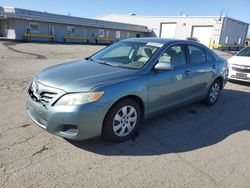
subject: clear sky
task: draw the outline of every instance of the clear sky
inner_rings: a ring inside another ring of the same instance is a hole
[[[215,16],[220,15],[220,13],[224,8],[223,15],[225,16],[227,12],[230,17],[244,21],[250,23],[250,0],[38,0],[0,0],[0,6],[12,6],[17,8],[21,8],[41,11],[45,11],[53,13],[63,14],[65,15],[69,14],[73,16],[86,17],[93,17],[109,13],[126,14],[131,13],[135,13],[138,15],[154,15],[178,16],[182,14],[193,16]]]

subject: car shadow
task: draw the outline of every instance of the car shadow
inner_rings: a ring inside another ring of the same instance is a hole
[[[237,84],[245,86],[250,86],[250,82],[247,82],[235,80],[230,80],[228,81],[234,84]]]
[[[250,106],[248,102],[250,98],[250,93],[248,92],[224,89],[216,105],[208,107],[200,103],[195,103],[151,119],[143,123],[138,133],[129,140],[121,143],[113,143],[105,141],[99,138],[83,141],[67,141],[76,147],[102,155],[113,156],[139,156],[158,155],[172,153],[186,152],[203,148],[216,144],[235,133],[246,130],[250,131],[250,120],[249,116]]]

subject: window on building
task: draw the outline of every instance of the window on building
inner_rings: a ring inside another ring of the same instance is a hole
[[[75,35],[75,27],[73,26],[67,26],[67,35],[71,35],[69,36]]]
[[[51,35],[55,35],[55,28],[52,24],[49,28],[50,28],[49,31],[49,32]]]
[[[241,43],[241,39],[242,41],[241,36],[238,41],[238,45],[242,44]]]
[[[121,31],[116,31],[116,38],[119,39],[120,39],[121,35]]]
[[[88,35],[88,31],[87,28],[83,28],[83,36],[87,36]]]
[[[6,25],[7,23],[7,29],[10,29],[9,24],[9,22],[8,19]]]
[[[206,61],[206,56],[204,50],[198,47],[192,45],[188,45],[188,51],[190,58],[190,63],[193,64],[205,63]]]
[[[130,32],[127,32],[127,38],[130,38]]]
[[[140,38],[140,33],[137,33],[136,36],[136,38]]]
[[[99,29],[98,32],[98,36],[102,38],[105,36],[105,32],[104,29]]]
[[[39,24],[37,23],[29,23],[29,28],[31,33],[39,33],[40,32],[39,28]]]
[[[106,32],[106,38],[110,38],[110,31],[108,29]]]
[[[225,44],[228,44],[229,38],[227,35],[225,39]]]

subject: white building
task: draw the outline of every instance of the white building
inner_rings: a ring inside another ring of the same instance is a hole
[[[134,14],[125,15],[113,14],[109,14],[97,17],[97,19],[111,21],[115,21],[119,20],[119,22],[126,23],[144,25],[153,31],[151,36],[155,36],[165,38],[173,38],[180,39],[195,38],[202,43],[208,46],[216,48],[240,47],[244,46],[247,34],[249,24],[229,17],[211,16],[160,16],[138,16]]]

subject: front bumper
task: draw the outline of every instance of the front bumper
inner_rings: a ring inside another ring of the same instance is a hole
[[[228,79],[231,80],[235,80],[247,82],[250,82],[250,69],[249,72],[246,72],[246,70],[236,69],[231,66],[230,65]],[[240,71],[237,71],[238,70]]]
[[[82,140],[87,139],[101,135],[103,121],[107,112],[109,108],[109,105],[105,105],[102,103],[94,102],[96,103],[91,103],[79,106],[49,106],[51,105],[46,106],[39,102],[33,100],[28,93],[26,94],[27,112],[29,116],[38,126],[47,131],[51,133],[68,139],[77,140]],[[70,127],[77,127],[77,130],[71,131],[66,131],[67,126]]]

